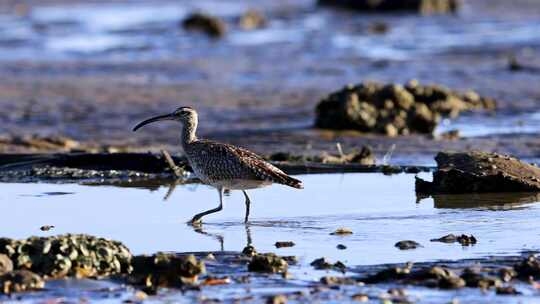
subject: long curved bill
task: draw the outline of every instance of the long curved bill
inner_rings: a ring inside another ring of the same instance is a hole
[[[174,120],[174,115],[172,114],[165,114],[167,115],[162,115],[154,117],[151,118],[143,121],[136,125],[133,129],[134,132],[141,128],[142,127],[148,124],[159,121],[172,120]]]

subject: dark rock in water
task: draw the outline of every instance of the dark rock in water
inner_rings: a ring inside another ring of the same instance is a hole
[[[428,182],[416,177],[416,192],[424,194],[443,194],[504,192],[540,192],[540,168],[520,161],[515,158],[494,153],[490,153],[475,151],[462,153],[442,152],[438,153],[435,159],[437,163],[437,171],[433,173],[433,182]]]
[[[320,102],[316,108],[316,114],[315,127],[327,129],[351,129],[363,132],[383,134],[389,136],[406,135],[412,133],[418,133],[431,134],[439,122],[441,117],[456,117],[460,112],[478,109],[495,109],[495,103],[492,99],[480,97],[476,92],[456,92],[442,86],[432,85],[421,85],[416,81],[411,81],[404,86],[393,84],[384,84],[373,82],[362,83],[355,86],[350,85],[337,92],[332,93]]]
[[[536,280],[540,279],[540,261],[534,256],[532,255],[527,258],[521,262],[513,266],[516,272],[518,277],[522,279],[527,279],[527,280],[532,277],[535,281]]]
[[[501,295],[519,295],[522,293],[518,291],[512,286],[502,286],[496,288],[496,294]]]
[[[277,273],[282,273],[286,272],[288,268],[288,264],[286,260],[272,253],[268,253],[264,254],[257,254],[253,256],[251,261],[248,265],[248,270],[254,272]]]
[[[38,275],[28,270],[18,270],[10,272],[0,276],[0,293],[10,294],[11,293],[43,289],[45,285],[44,280]]]
[[[216,17],[200,13],[193,13],[188,16],[182,21],[182,25],[184,29],[189,30],[193,30],[202,32],[211,37],[218,38],[223,36],[226,32],[226,26],[223,21]]]
[[[406,11],[417,12],[422,14],[445,13],[453,13],[460,7],[460,0],[398,0],[400,1],[393,0],[375,0],[377,1],[369,0],[318,0],[318,5],[333,6],[351,9],[363,12],[377,13],[382,12],[397,12]]]
[[[246,255],[251,257],[257,254],[256,250],[253,246],[249,245],[242,250],[242,254]]]
[[[457,237],[457,242],[461,244],[462,246],[466,246],[473,245],[477,243],[477,239],[472,235],[468,236],[468,235],[463,234]]]
[[[359,150],[354,150],[349,153],[333,154],[328,153],[324,152],[320,155],[313,156],[309,156],[293,155],[287,152],[278,152],[271,155],[267,157],[268,160],[273,161],[303,162],[311,162],[329,164],[350,164],[375,165],[375,156],[370,146],[364,146]]]
[[[8,256],[4,254],[0,254],[0,275],[10,272],[13,270],[13,264],[11,260]]]
[[[457,241],[457,236],[456,236],[453,234],[449,234],[437,239],[432,239],[429,241],[434,242],[452,243],[453,243]]]
[[[291,247],[295,246],[295,243],[291,241],[279,241],[275,243],[275,247],[278,248],[287,247]]]
[[[453,234],[449,234],[437,239],[432,239],[429,241],[435,242],[452,243],[457,242],[464,246],[466,246],[473,245],[477,243],[477,239],[472,235],[469,236],[464,234],[457,236]]]
[[[241,16],[240,17],[238,21],[238,24],[242,29],[247,30],[252,30],[261,28],[265,27],[267,22],[265,17],[261,12],[254,10],[248,10]]]
[[[27,269],[45,277],[59,278],[67,276],[84,277],[94,277],[129,273],[131,269],[131,254],[127,247],[119,242],[87,235],[75,235],[68,234],[59,236],[43,237],[31,237],[25,240],[0,239],[0,253],[8,255],[14,265],[15,269]]]
[[[45,226],[41,226],[40,229],[42,231],[49,231],[54,228],[56,227],[52,225],[43,225]]]
[[[411,240],[405,240],[395,243],[397,244],[393,245],[401,250],[406,250],[415,249],[419,247],[423,247],[419,243]]]
[[[333,269],[338,271],[345,272],[346,270],[346,265],[339,261],[338,261],[334,263],[329,262],[326,258],[322,257],[314,260],[309,264],[312,266],[316,269],[320,270],[329,269]]]
[[[348,248],[346,246],[342,244],[339,244],[335,247],[340,250],[344,250]]]
[[[198,260],[195,256],[191,255],[181,256],[173,254],[158,253],[151,256],[142,255],[133,257],[132,262],[133,270],[128,279],[131,283],[144,286],[154,290],[159,287],[178,287],[187,284],[196,282],[199,275],[206,273],[204,262]]]

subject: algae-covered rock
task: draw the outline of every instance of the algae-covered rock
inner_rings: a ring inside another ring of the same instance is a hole
[[[330,94],[319,103],[316,108],[316,115],[315,126],[324,129],[351,129],[369,133],[385,134],[389,136],[406,135],[412,133],[419,133],[428,134],[432,133],[442,117],[456,117],[460,112],[479,109],[495,109],[495,102],[491,99],[483,97],[474,92],[458,92],[439,85],[421,85],[416,81],[410,81],[407,85],[387,84],[372,82],[366,82],[354,86],[350,85],[336,92]]]
[[[282,273],[286,272],[288,268],[288,264],[286,260],[272,253],[267,253],[265,254],[258,254],[254,255],[248,265],[248,270],[254,272],[277,273]]]
[[[224,22],[220,19],[216,17],[201,13],[193,13],[186,17],[182,22],[183,28],[187,30],[198,31],[202,32],[209,36],[215,38],[223,37],[226,31],[226,26]]]
[[[129,249],[119,242],[87,235],[75,235],[67,234],[58,236],[44,237],[33,237],[23,240],[15,240],[4,238],[0,239],[0,253],[7,255],[13,263],[15,269],[26,269],[46,277],[60,278],[65,276],[88,277],[104,276],[129,273],[130,269],[131,254]]]
[[[45,284],[44,280],[38,275],[28,270],[15,270],[0,276],[0,293],[10,294],[11,293],[29,291],[34,290],[38,290],[44,288]]]
[[[520,161],[518,159],[508,156],[499,154],[476,151],[471,152],[442,152],[438,153],[435,159],[437,163],[437,170],[433,174],[433,182],[428,182],[418,178],[416,180],[416,192],[424,194],[473,193],[520,192],[540,192],[540,168]]]
[[[488,289],[494,287],[498,287],[502,286],[502,282],[499,278],[485,275],[481,273],[481,269],[475,268],[466,268],[463,272],[460,277],[466,282],[466,286],[471,287],[478,287],[482,289]]]
[[[355,10],[362,12],[378,13],[383,12],[397,12],[404,11],[417,12],[422,14],[445,13],[453,13],[460,7],[460,0],[374,0],[318,0],[318,5],[333,6]]]
[[[204,274],[206,271],[204,262],[200,261],[193,255],[181,256],[173,254],[158,253],[150,256],[142,255],[133,257],[132,262],[133,270],[129,277],[129,281],[134,284],[141,285],[153,289],[160,287],[178,287],[188,283],[193,283],[197,281],[199,275]]]

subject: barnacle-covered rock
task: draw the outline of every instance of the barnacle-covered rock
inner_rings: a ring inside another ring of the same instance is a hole
[[[350,85],[336,92],[332,93],[320,102],[316,108],[316,118],[315,123],[316,127],[327,129],[352,129],[370,133],[384,134],[390,136],[404,135],[412,133],[418,133],[431,134],[443,117],[456,117],[460,112],[479,109],[495,109],[495,102],[491,99],[483,97],[472,91],[464,92],[453,91],[445,87],[437,85],[422,85],[413,80],[405,85],[389,84],[384,84],[376,82],[367,82],[356,85]]]
[[[264,254],[258,254],[254,255],[248,265],[248,270],[255,272],[278,273],[282,273],[286,272],[288,268],[288,264],[286,260],[281,257],[276,255],[272,253],[268,253]]]
[[[44,288],[45,284],[44,280],[38,275],[28,270],[15,270],[0,276],[0,293],[10,294],[10,293],[27,291],[36,290]]]
[[[16,269],[27,269],[46,277],[58,278],[66,276],[89,277],[104,276],[129,273],[131,269],[131,254],[128,248],[119,242],[82,234],[77,235],[67,234],[58,236],[44,237],[31,237],[24,240],[0,239],[0,253],[8,255]]]
[[[184,284],[197,282],[198,276],[206,272],[204,262],[199,260],[193,255],[188,255],[184,256],[172,254],[160,253],[149,256],[145,255],[135,256],[132,260],[133,271],[128,278],[130,282],[138,285],[142,285],[153,290],[159,287],[178,287]]]

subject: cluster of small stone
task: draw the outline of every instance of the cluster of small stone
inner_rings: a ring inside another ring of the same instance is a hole
[[[132,256],[128,248],[119,242],[91,236],[66,234],[58,236],[44,237],[33,237],[23,240],[16,240],[5,238],[0,238],[0,253],[5,254],[12,262],[15,269],[23,269],[28,270],[48,278],[59,278],[67,276],[84,277],[95,277],[119,274],[129,273],[131,269],[130,263]]]
[[[528,281],[533,281],[540,278],[540,262],[537,257],[532,255],[511,267],[503,267],[497,270],[492,268],[483,268],[478,265],[460,270],[453,270],[446,267],[438,266],[413,268],[413,264],[408,264],[404,267],[390,267],[382,270],[374,274],[360,280],[366,283],[397,282],[410,285],[419,285],[429,287],[447,289],[453,289],[465,287],[481,288],[485,290],[493,288],[499,294],[519,294],[511,285],[504,285],[516,278]]]
[[[384,84],[376,82],[369,82],[347,86],[339,91],[332,93],[318,104],[316,110],[316,127],[328,129],[352,129],[370,133],[384,134],[389,136],[406,135],[412,133],[421,133],[428,134],[432,133],[442,117],[456,117],[460,112],[477,109],[495,109],[495,101],[489,98],[482,97],[473,91],[468,91],[464,93],[453,91],[443,86],[435,85],[420,85],[417,81],[413,80],[403,86],[395,84]]]

